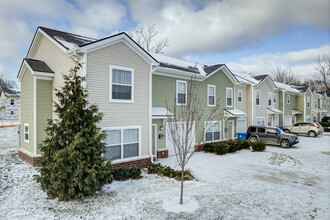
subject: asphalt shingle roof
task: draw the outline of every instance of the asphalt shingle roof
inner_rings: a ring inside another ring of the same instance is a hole
[[[210,74],[211,73],[219,68],[225,64],[216,64],[214,65],[204,67],[204,72],[205,70],[206,74]]]
[[[54,73],[51,69],[44,61],[32,59],[24,58],[26,59],[24,59],[31,68],[33,71],[49,73]]]

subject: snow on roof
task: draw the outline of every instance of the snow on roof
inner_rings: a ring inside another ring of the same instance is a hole
[[[238,109],[223,109],[226,111],[230,114],[234,116],[245,116],[248,115],[244,112]]]
[[[278,109],[274,107],[268,107],[268,111],[269,110],[274,113],[277,114],[283,114],[283,112]]]
[[[172,113],[168,110],[166,108],[160,107],[153,107],[152,110],[152,118],[155,119],[167,118],[168,114],[170,116],[173,116],[173,113]]]
[[[300,91],[296,89],[289,85],[282,83],[274,81],[275,85],[279,88],[283,89],[289,92],[298,93],[300,93]]]
[[[234,77],[235,75],[238,80],[239,81],[243,83],[253,84],[257,84],[261,81],[254,79],[256,78],[251,77],[249,74],[243,73],[236,73],[235,72]]]

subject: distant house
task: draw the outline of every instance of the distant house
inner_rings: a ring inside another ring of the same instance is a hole
[[[18,120],[19,118],[19,112],[21,104],[20,95],[20,91],[16,89],[12,88],[8,88],[4,87],[5,88],[0,88],[0,119],[3,120]]]

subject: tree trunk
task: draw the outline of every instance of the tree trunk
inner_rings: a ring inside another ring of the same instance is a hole
[[[180,200],[179,204],[183,204],[183,190],[184,176],[184,167],[182,167],[181,174],[181,187]]]

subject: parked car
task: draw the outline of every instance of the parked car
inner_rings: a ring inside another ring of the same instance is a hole
[[[295,123],[295,124],[291,126],[287,126],[283,128],[283,131],[286,133],[305,134],[311,137],[316,137],[316,136],[321,134],[324,132],[323,128],[319,123],[315,122],[298,122],[300,123]]]
[[[330,116],[325,116],[320,120],[323,122],[330,122]]]
[[[282,130],[276,127],[255,126],[250,126],[247,131],[247,139],[252,142],[256,142],[258,141],[266,143],[266,144],[279,145],[284,148],[287,148],[292,146],[295,144],[299,143],[299,139],[298,139],[297,135],[284,133]]]

